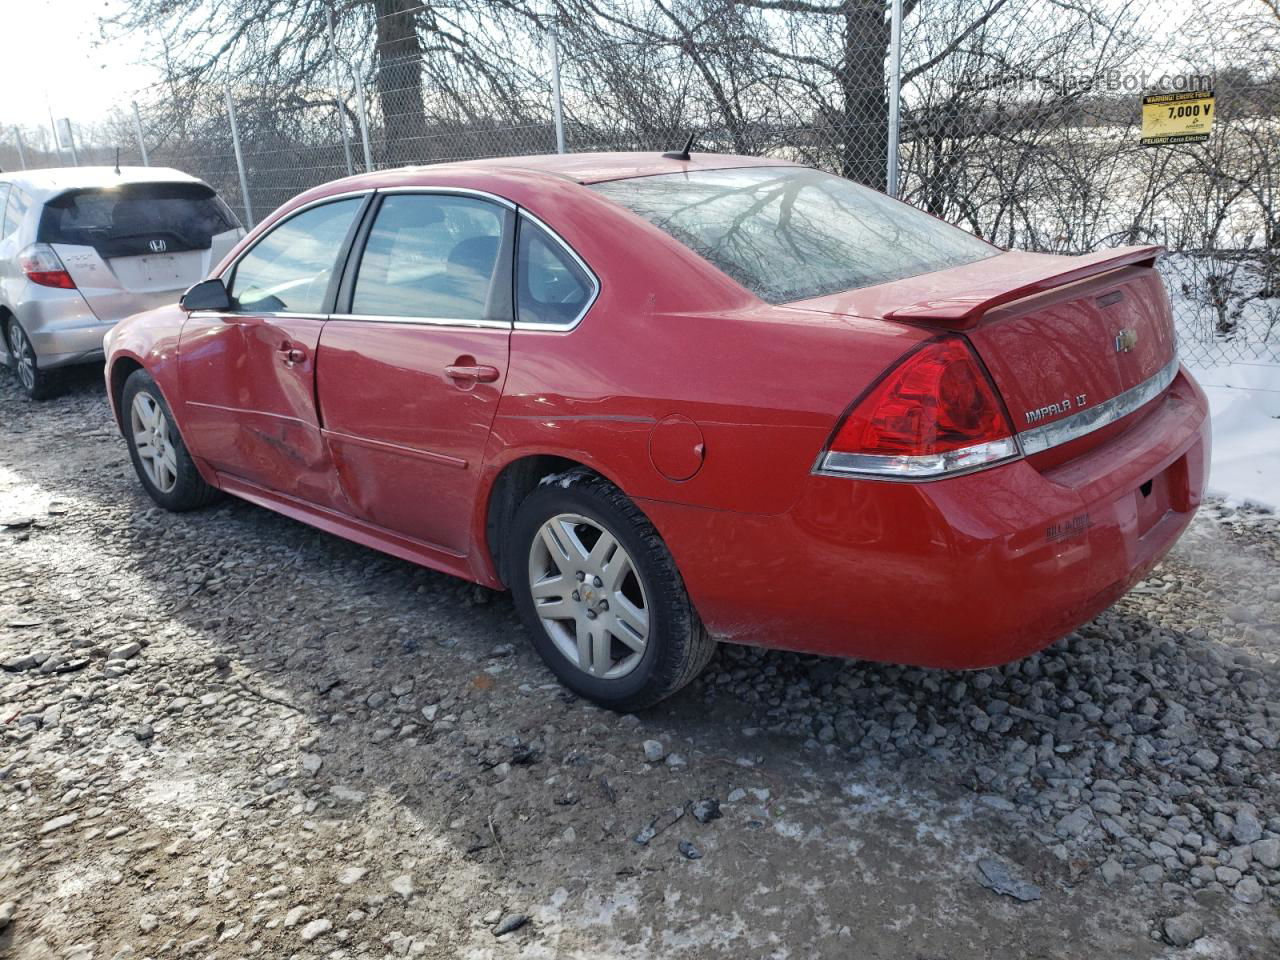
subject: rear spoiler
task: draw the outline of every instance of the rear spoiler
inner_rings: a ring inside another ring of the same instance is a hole
[[[884,315],[885,319],[909,322],[940,324],[956,328],[970,328],[987,312],[996,307],[1120,268],[1136,264],[1154,266],[1156,259],[1166,251],[1163,246],[1150,245],[1117,248],[1079,256],[1059,256],[1045,255],[1026,267],[977,287],[965,295],[935,300],[928,300],[892,310]]]

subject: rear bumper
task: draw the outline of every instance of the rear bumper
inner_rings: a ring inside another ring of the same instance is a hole
[[[1200,502],[1207,477],[1210,431],[1205,396],[1184,371],[1133,427],[1062,466],[1042,472],[1024,460],[972,474],[926,483],[902,483],[815,476],[790,512],[769,516],[737,514],[655,502],[643,504],[671,549],[703,622],[718,639],[824,654],[943,668],[978,668],[1004,663],[1035,652],[1097,615],[1149,573],[1185,530]]]

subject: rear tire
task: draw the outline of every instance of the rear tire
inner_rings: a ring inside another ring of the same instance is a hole
[[[172,412],[152,377],[144,369],[137,369],[126,380],[121,396],[120,411],[125,437],[135,469],[144,489],[156,504],[170,511],[183,512],[206,506],[220,496],[220,491],[206,483],[199,473],[175,424]]]
[[[669,697],[697,677],[717,648],[697,617],[671,554],[648,519],[618,488],[591,472],[576,469],[538,487],[517,507],[508,544],[507,576],[519,612],[538,652],[560,680],[577,694],[618,712],[642,709]]]
[[[59,378],[55,372],[41,369],[33,345],[16,318],[10,318],[5,332],[10,354],[13,360],[19,384],[25,394],[32,400],[41,401],[56,395],[59,384]]]

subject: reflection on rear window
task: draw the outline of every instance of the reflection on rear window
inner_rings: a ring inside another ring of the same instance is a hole
[[[232,213],[210,188],[199,184],[126,184],[116,188],[73,191],[48,201],[42,214],[38,238],[41,242],[91,246],[104,258],[209,249],[213,236],[238,228],[239,224]]]
[[[850,181],[804,167],[756,167],[642,177],[595,184],[594,189],[660,227],[765,301],[784,303],[890,281],[969,263],[996,255],[1000,250],[917,209]]]

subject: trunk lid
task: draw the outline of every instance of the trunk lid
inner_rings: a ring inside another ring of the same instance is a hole
[[[924,327],[963,332],[981,357],[1006,405],[1016,431],[1022,434],[1091,410],[1099,413],[1090,430],[1109,424],[1121,404],[1098,407],[1167,372],[1175,355],[1174,329],[1167,293],[1154,265],[1159,247],[1133,247],[1077,257],[1012,252],[962,267],[803,303],[806,308],[873,317]]]
[[[46,203],[37,238],[54,249],[85,300],[101,322],[114,322],[134,313],[174,302],[182,292],[206,276],[244,234],[233,214],[208,186],[189,182],[128,184],[113,188],[69,191]]]

